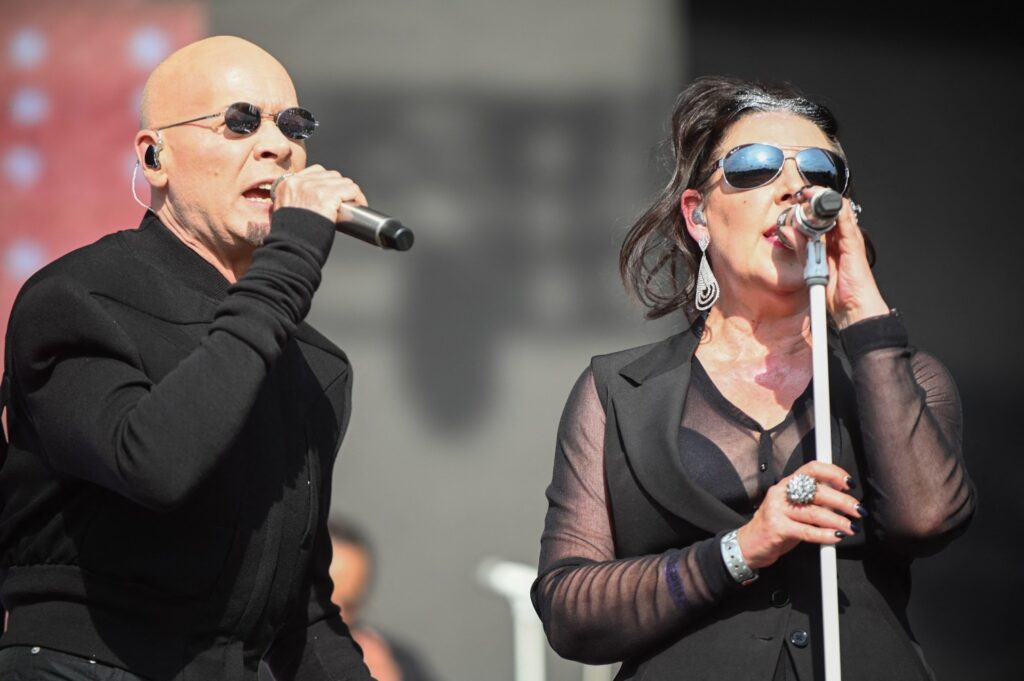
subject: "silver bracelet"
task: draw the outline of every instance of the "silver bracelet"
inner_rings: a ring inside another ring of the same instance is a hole
[[[745,586],[755,581],[759,576],[757,571],[750,568],[743,556],[738,543],[737,530],[733,530],[722,537],[720,547],[723,560],[730,574],[735,581]]]

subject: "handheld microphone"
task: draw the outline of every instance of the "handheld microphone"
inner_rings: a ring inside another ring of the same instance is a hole
[[[348,212],[351,219],[335,224],[338,231],[384,249],[403,251],[410,249],[414,242],[414,233],[394,218],[369,208],[345,203],[344,207]],[[269,191],[271,200],[276,201],[275,195],[279,184],[295,173],[286,173],[277,177],[272,183]]]
[[[351,215],[351,219],[337,224],[338,231],[384,249],[403,251],[410,249],[414,242],[414,233],[395,218],[366,207],[346,204],[342,207]]]

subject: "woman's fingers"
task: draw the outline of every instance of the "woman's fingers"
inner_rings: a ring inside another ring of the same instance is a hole
[[[830,488],[830,487],[819,485],[816,492],[814,501],[806,506],[816,506],[828,509],[855,518],[859,518],[863,516],[860,509],[860,502],[854,497],[848,494]]]
[[[762,503],[749,523],[741,528],[739,537],[742,552],[750,565],[756,569],[770,565],[801,542],[831,545],[862,530],[861,520],[867,513],[857,498],[848,493],[856,484],[844,469],[833,464],[813,461],[802,465],[792,476],[788,476],[769,488]],[[806,475],[816,480],[813,499],[805,504],[792,501],[787,490],[788,483],[798,475]]]
[[[837,465],[818,461],[811,461],[801,466],[793,475],[806,474],[813,478],[819,483],[824,483],[836,490],[848,490],[852,487],[850,483],[852,479],[846,471]],[[787,478],[782,482],[788,482],[789,478]]]
[[[844,531],[798,523],[794,523],[794,527],[793,534],[802,542],[824,545],[833,545],[839,543],[846,535]]]
[[[790,519],[803,526],[826,530],[833,534],[837,531],[841,531],[846,535],[852,535],[858,533],[861,528],[860,523],[853,518],[842,515],[842,511],[838,512],[816,504],[809,505],[792,509],[788,514]]]
[[[815,479],[817,483],[813,501],[805,506],[820,506],[837,512],[855,519],[863,518],[866,512],[858,499],[847,493],[851,488],[852,478],[839,466],[822,462],[814,461],[801,466],[794,475],[805,474]],[[801,504],[795,504],[789,500],[787,494],[787,501],[793,506],[800,508]],[[787,484],[790,478],[786,478],[783,482]]]

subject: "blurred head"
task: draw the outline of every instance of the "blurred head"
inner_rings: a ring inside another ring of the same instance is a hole
[[[674,165],[672,177],[657,199],[629,231],[620,253],[620,271],[626,284],[648,308],[647,317],[654,319],[681,309],[692,319],[696,312],[693,303],[696,272],[701,253],[695,238],[707,231],[710,237],[709,258],[725,295],[803,285],[800,267],[793,268],[794,261],[765,235],[783,208],[795,201],[794,192],[813,181],[799,172],[794,155],[806,147],[820,147],[845,158],[837,137],[838,123],[827,107],[811,101],[790,85],[772,86],[723,77],[708,77],[695,80],[678,98],[673,114],[671,139]],[[768,143],[783,148],[786,158],[778,175],[759,187],[739,189],[725,181],[723,169],[714,165],[736,146],[756,142]],[[705,219],[693,220],[693,211],[700,206]]]
[[[248,134],[233,133],[225,124],[223,113],[234,102],[246,102],[257,106],[265,116],[297,105],[297,95],[288,73],[278,61],[260,47],[236,37],[218,36],[195,42],[173,53],[153,71],[144,88],[140,131],[136,137],[136,150],[152,189],[152,208],[171,229],[189,234],[215,254],[230,259],[238,252],[249,253],[262,242],[269,230],[271,204],[268,193],[259,187],[287,171],[301,170],[307,162],[304,141],[287,138],[270,118],[263,118],[257,130]],[[159,144],[159,169],[147,167],[144,162],[147,146]],[[216,116],[181,125],[176,123],[216,112]]]
[[[374,557],[372,548],[367,538],[357,527],[344,521],[336,519],[330,522],[328,526],[332,544],[332,559],[329,571],[334,587],[331,600],[341,608],[344,621],[350,625],[356,625],[361,620],[364,605],[374,577]]]

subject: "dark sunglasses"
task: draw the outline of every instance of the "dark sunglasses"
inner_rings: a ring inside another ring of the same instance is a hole
[[[157,128],[161,130],[216,117],[223,115],[225,125],[232,132],[243,135],[251,134],[259,128],[263,118],[270,118],[287,138],[296,140],[309,138],[318,126],[318,122],[308,110],[298,107],[292,107],[273,114],[263,114],[257,106],[244,102],[236,102],[221,112],[205,115]]]
[[[787,156],[784,149],[800,149],[793,156],[800,174],[808,184],[826,187],[842,193],[846,190],[849,180],[849,172],[845,161],[832,150],[814,147],[780,147],[764,143],[752,143],[735,147],[713,165],[701,185],[709,179],[719,167],[723,167],[723,175],[727,184],[736,189],[750,189],[766,185],[774,181],[781,173]]]

